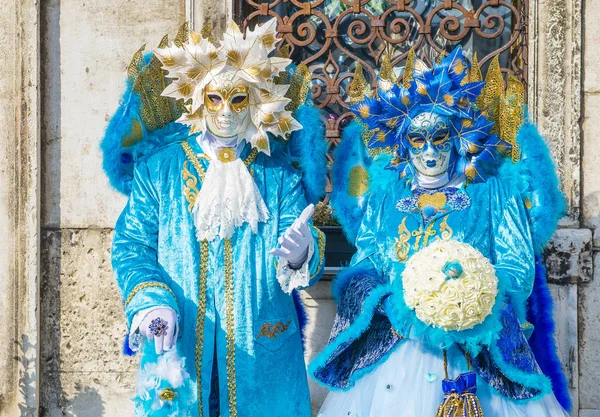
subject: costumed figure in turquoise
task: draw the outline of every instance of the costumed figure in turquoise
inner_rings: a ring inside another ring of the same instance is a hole
[[[357,119],[345,128],[334,158],[332,207],[346,234],[357,250],[349,266],[334,280],[333,293],[339,307],[328,344],[309,366],[309,375],[331,390],[318,415],[324,417],[566,417],[569,397],[552,338],[551,304],[541,257],[542,248],[554,231],[565,206],[549,151],[533,124],[526,120],[523,85],[512,74],[504,81],[497,58],[491,61],[485,82],[475,56],[470,64],[459,47],[429,68],[410,51],[403,74],[397,78],[388,58],[384,58],[375,95],[358,68],[349,89]]]
[[[324,235],[312,225],[313,205],[324,191],[326,176],[326,143],[320,114],[308,97],[311,76],[303,65],[288,73],[291,60],[276,51],[278,43],[275,18],[244,33],[231,21],[220,43],[211,38],[210,27],[197,34],[183,26],[173,44],[165,37],[158,48],[146,56],[140,49],[129,68],[128,87],[117,113],[113,116],[102,144],[105,168],[113,185],[130,197],[115,229],[112,257],[117,281],[122,292],[129,331],[125,351],[141,353],[134,415],[155,417],[208,416],[312,416],[301,335],[304,319],[296,290],[318,281],[324,265]]]

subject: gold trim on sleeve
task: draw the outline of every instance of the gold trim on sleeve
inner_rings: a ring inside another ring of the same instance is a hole
[[[195,353],[198,405],[199,417],[203,417],[202,400],[202,362],[204,339],[204,330],[206,310],[206,298],[207,280],[209,253],[209,246],[207,240],[200,241],[200,263],[197,316],[196,329],[196,340]]]
[[[317,276],[323,266],[325,254],[325,234],[321,230],[314,226],[311,226],[317,234],[317,246],[319,254],[319,262],[315,272],[311,275],[311,279]]]
[[[227,350],[226,357],[227,381],[228,389],[229,411],[230,417],[237,417],[237,406],[235,357],[235,322],[234,299],[233,266],[233,251],[231,239],[226,239],[224,242],[225,268],[225,304],[226,326],[226,346]]]
[[[174,293],[166,284],[158,282],[145,282],[137,285],[130,293],[125,303],[125,306],[129,305],[135,295],[140,291],[146,288],[152,287],[156,287],[161,288],[167,291],[176,299],[176,297]]]

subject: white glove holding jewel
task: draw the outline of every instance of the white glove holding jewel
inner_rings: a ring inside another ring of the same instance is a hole
[[[132,322],[131,331],[134,332],[139,331],[146,339],[150,343],[154,343],[156,353],[160,354],[173,348],[177,339],[178,331],[178,318],[176,312],[172,309],[168,307],[154,307],[137,312]],[[161,327],[157,329],[157,325]],[[154,330],[150,329],[154,326]]]
[[[280,247],[270,251],[270,253],[287,261],[291,269],[299,269],[307,259],[309,246],[313,239],[310,228],[308,224],[314,212],[314,205],[310,204],[303,211],[299,217],[295,221],[278,240]]]

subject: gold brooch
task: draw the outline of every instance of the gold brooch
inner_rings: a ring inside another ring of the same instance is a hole
[[[219,150],[218,154],[218,158],[221,162],[226,163],[230,162],[234,160],[236,155],[235,150],[231,148],[223,148]]]
[[[177,393],[170,388],[165,388],[159,395],[160,399],[164,401],[173,401],[177,395]]]

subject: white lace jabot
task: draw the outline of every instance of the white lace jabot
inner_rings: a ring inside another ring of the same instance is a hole
[[[231,238],[236,228],[245,223],[249,224],[253,232],[257,232],[259,222],[265,222],[269,219],[270,213],[253,179],[246,166],[239,156],[246,142],[239,142],[237,138],[223,140],[210,135],[203,134],[198,137],[198,142],[204,151],[210,158],[210,163],[194,206],[193,213],[198,241],[206,240],[211,241],[217,236],[224,238]],[[220,152],[234,151],[236,155],[228,155],[229,162],[222,162],[226,159],[218,157]]]

